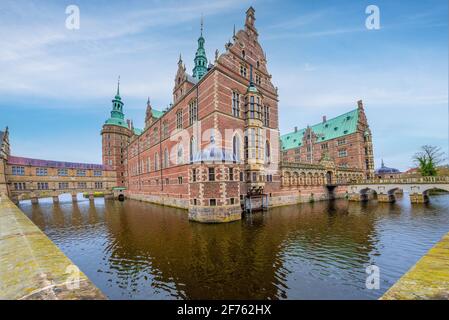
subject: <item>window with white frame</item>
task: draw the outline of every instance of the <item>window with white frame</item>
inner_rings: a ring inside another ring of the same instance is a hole
[[[263,115],[264,125],[268,127],[270,122],[270,119],[269,106],[265,106],[267,105],[263,106]]]
[[[69,187],[69,186],[68,182],[59,182],[58,186],[60,190],[61,189],[68,189]]]
[[[242,65],[240,67],[240,74],[241,76],[246,78],[247,76],[247,70],[246,66]]]
[[[47,190],[49,189],[48,182],[38,182],[37,184],[38,190]]]
[[[347,150],[345,149],[340,149],[338,152],[338,156],[341,157],[346,157],[347,155]]]
[[[238,92],[234,91],[232,93],[232,112],[233,116],[238,117],[240,117],[240,95]]]
[[[195,99],[189,103],[189,124],[191,125],[197,121],[198,119],[198,109],[197,100]]]
[[[21,176],[25,174],[25,168],[22,166],[12,166],[12,175],[21,175]]]
[[[179,143],[177,149],[177,162],[178,166],[179,164],[183,164],[183,148],[181,143]]]
[[[162,136],[163,138],[167,138],[169,135],[168,122],[165,120],[162,125]]]
[[[167,148],[165,148],[164,153],[163,166],[164,168],[168,168],[169,166],[169,153]]]
[[[101,176],[103,175],[101,170],[94,170],[94,176],[98,176],[96,177]]]
[[[87,188],[87,183],[85,182],[78,182],[77,184],[78,188]]]
[[[103,183],[101,182],[95,182],[95,189],[102,189],[103,187]]]
[[[159,170],[159,154],[157,153],[155,153],[154,168],[155,171]]]
[[[36,168],[36,175],[39,176],[47,176],[48,172],[47,168]]]
[[[179,110],[178,112],[177,110],[176,117],[176,125],[177,129],[182,129],[183,116],[182,111],[183,110]]]

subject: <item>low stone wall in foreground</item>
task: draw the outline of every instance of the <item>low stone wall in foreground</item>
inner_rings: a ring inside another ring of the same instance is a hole
[[[449,300],[449,232],[424,256],[382,296],[381,300]]]
[[[7,197],[0,197],[0,299],[8,300],[25,299],[39,300],[44,299],[58,300],[67,299],[103,299],[107,298],[91,282],[35,224]]]

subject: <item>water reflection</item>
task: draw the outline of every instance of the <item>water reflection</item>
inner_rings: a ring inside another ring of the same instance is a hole
[[[282,299],[287,298],[308,299],[317,298],[356,299],[377,298],[387,289],[437,241],[449,230],[449,196],[434,197],[429,205],[411,205],[406,195],[395,204],[369,202],[365,204],[352,203],[342,200],[276,208],[264,214],[255,214],[240,221],[228,224],[210,225],[188,222],[186,211],[132,201],[119,202],[97,199],[93,202],[82,200],[76,203],[64,200],[54,205],[50,202],[37,205],[23,204],[22,209],[91,279],[111,299],[234,299]],[[365,288],[365,267],[374,263],[381,268],[381,289],[373,291]]]

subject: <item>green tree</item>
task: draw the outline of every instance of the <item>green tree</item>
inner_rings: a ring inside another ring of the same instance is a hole
[[[444,161],[444,152],[442,152],[440,147],[433,146],[429,145],[425,145],[421,147],[421,151],[416,153],[413,158],[418,167],[420,172],[422,176],[437,176],[437,166]]]

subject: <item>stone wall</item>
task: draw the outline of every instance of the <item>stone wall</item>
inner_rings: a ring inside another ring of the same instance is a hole
[[[6,197],[0,197],[0,300],[31,299],[35,300],[48,299],[54,300],[67,299],[103,299],[107,298],[90,281],[37,226],[32,223],[25,214]],[[73,279],[79,279],[79,282],[73,282]]]
[[[413,299],[426,300],[449,300],[449,232],[422,258],[382,296],[381,300],[409,300]]]
[[[174,197],[167,195],[156,195],[142,194],[130,193],[126,193],[126,197],[130,199],[141,201],[158,204],[183,209],[189,209],[189,200],[188,196],[184,197],[185,198]]]
[[[191,206],[189,210],[189,220],[205,223],[219,223],[236,221],[241,219],[242,215],[242,210],[239,204],[237,205],[215,206]]]

